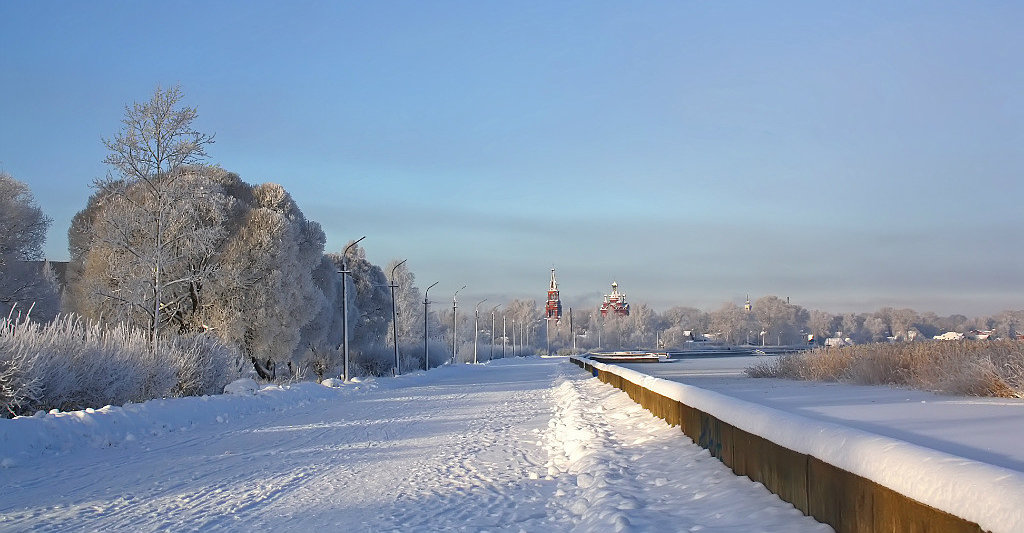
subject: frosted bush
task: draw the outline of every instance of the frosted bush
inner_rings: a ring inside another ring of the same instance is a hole
[[[423,349],[422,339],[417,343],[406,343],[400,342],[399,356],[401,361],[401,368],[402,374],[424,369]],[[449,351],[452,345],[432,339],[429,343],[430,367],[432,369],[447,363],[451,356]],[[381,364],[386,360],[387,364],[386,372],[390,372],[391,367],[394,366],[394,354],[393,347],[382,348],[388,355],[377,353]],[[496,352],[496,357],[500,356],[500,346]],[[486,354],[482,352],[480,357],[485,358]]]
[[[943,393],[979,396],[1012,397],[1024,397],[1024,343],[1018,341],[1002,340],[998,341],[953,341],[906,343],[881,343],[833,348],[824,348],[786,356],[751,367],[746,371],[749,376],[826,381],[842,381],[868,385],[877,384],[903,386]]]
[[[215,394],[219,393],[225,385],[238,377],[238,373],[234,371],[235,365],[236,351],[212,336],[200,334],[184,337],[173,337],[169,355],[175,362],[177,383],[173,396],[185,396]]]
[[[357,350],[351,350],[350,353],[351,358],[350,365],[354,364],[355,368],[349,368],[353,375],[374,376],[379,376],[390,375],[395,364],[393,348],[382,346],[366,347]]]
[[[46,324],[0,318],[0,410],[8,416],[52,409],[68,410],[143,401],[154,398],[219,393],[235,375],[233,362],[236,356],[235,351],[215,339],[203,334],[162,339],[154,352],[145,332],[122,324],[105,329],[97,324],[87,324],[75,317],[64,316]]]

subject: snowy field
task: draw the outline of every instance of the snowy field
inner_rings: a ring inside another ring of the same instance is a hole
[[[714,357],[687,359],[656,365],[633,364],[621,366],[658,377],[692,385],[823,422],[836,423],[923,446],[953,455],[1024,472],[1024,404],[1024,399],[986,398],[943,395],[922,391],[880,386],[862,386],[846,384],[745,377],[743,369],[765,361],[766,357]]]
[[[641,409],[623,393],[588,376],[562,358],[522,358],[438,369],[413,375],[330,388],[311,384],[265,389],[256,395],[164,400],[87,412],[49,414],[0,422],[0,531],[204,531],[325,530],[334,531],[633,531],[776,532],[830,531],[755,483],[737,476],[678,431]]]

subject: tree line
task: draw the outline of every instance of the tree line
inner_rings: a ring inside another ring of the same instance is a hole
[[[967,333],[971,331],[985,332],[992,338],[1018,338],[1024,331],[1024,311],[1004,311],[994,315],[970,318],[960,314],[941,316],[931,312],[920,312],[907,308],[883,307],[873,312],[852,313],[834,313],[818,310],[810,310],[774,295],[768,295],[751,302],[750,307],[727,302],[717,309],[709,312],[692,307],[678,306],[659,312],[642,303],[633,305],[629,316],[602,316],[596,308],[574,312],[573,323],[577,349],[620,349],[661,347],[682,349],[691,341],[707,341],[733,345],[794,345],[805,344],[822,345],[827,338],[838,337],[856,345],[878,342],[927,340],[947,332]],[[551,335],[559,347],[572,346],[572,338],[564,318]]]

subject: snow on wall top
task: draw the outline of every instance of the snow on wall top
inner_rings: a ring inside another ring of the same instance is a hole
[[[714,416],[722,421],[797,452],[811,455],[832,465],[878,483],[920,502],[976,523],[989,531],[1024,531],[1024,473],[952,455],[915,444],[832,423],[817,421],[693,386],[654,377],[624,367],[588,361],[594,367],[617,375],[631,382]]]

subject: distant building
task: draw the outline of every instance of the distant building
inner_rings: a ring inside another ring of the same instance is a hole
[[[848,338],[844,338],[840,336],[826,338],[824,343],[826,347],[835,347],[848,346],[853,345],[852,339]]]
[[[985,330],[971,329],[967,335],[967,337],[972,339],[979,340],[987,340],[991,338],[994,339],[995,337],[995,330]]]
[[[962,333],[950,331],[933,337],[934,340],[952,341],[956,341],[963,340],[966,336]]]
[[[547,299],[545,307],[546,317],[548,319],[553,319],[557,322],[560,318],[562,313],[562,306],[560,300],[554,268],[552,268],[549,288],[547,292]]]
[[[610,313],[620,316],[629,316],[629,305],[626,301],[626,295],[618,292],[618,283],[613,281],[611,294],[605,295],[604,300],[600,308],[601,316],[606,316]]]

